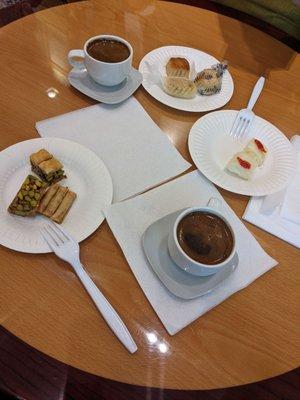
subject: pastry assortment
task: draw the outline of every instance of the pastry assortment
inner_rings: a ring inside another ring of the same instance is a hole
[[[201,95],[212,95],[220,92],[221,88],[223,75],[227,68],[227,63],[225,62],[214,65],[210,68],[205,69],[194,76],[190,63],[187,59],[180,57],[171,57],[165,65],[165,70],[166,76],[162,76],[162,86],[164,91],[171,96],[189,99],[195,97],[198,93]]]
[[[226,170],[235,175],[245,180],[249,180],[254,170],[258,167],[262,166],[264,160],[267,153],[267,149],[258,139],[254,138],[247,145],[243,151],[236,154],[231,159],[226,166]]]
[[[8,211],[13,214],[25,217],[29,216],[33,216],[39,213],[47,217],[60,224],[66,216],[76,197],[75,193],[71,191],[67,188],[55,183],[66,177],[64,172],[62,163],[46,150],[42,149],[30,156],[30,161],[33,172],[37,174],[39,178],[32,175],[28,175],[15,197],[9,206]]]

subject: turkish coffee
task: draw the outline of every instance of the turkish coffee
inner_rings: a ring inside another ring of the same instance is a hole
[[[89,43],[87,47],[87,53],[96,60],[108,63],[117,63],[125,60],[130,56],[130,51],[127,45],[122,42],[113,39],[99,38]]]
[[[234,244],[233,236],[231,230],[224,220],[218,216],[212,213],[204,211],[196,211],[184,216],[180,221],[177,228],[177,237],[179,244],[184,252],[191,258],[197,262],[204,264],[211,265],[222,263],[224,261],[231,255]]]

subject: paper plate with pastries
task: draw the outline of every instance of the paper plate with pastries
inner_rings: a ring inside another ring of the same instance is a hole
[[[200,118],[192,127],[189,135],[188,144],[191,156],[198,169],[211,181],[217,185],[229,191],[240,194],[254,196],[262,196],[274,193],[284,188],[289,182],[295,170],[295,156],[290,142],[280,130],[270,123],[256,115],[247,137],[240,140],[233,139],[229,134],[238,112],[234,110],[223,110],[210,113]]]
[[[175,109],[192,112],[204,112],[214,110],[223,106],[229,101],[233,94],[234,86],[230,73],[224,63],[220,63],[216,58],[204,52],[197,49],[181,46],[165,46],[153,50],[144,56],[139,65],[139,70],[143,76],[143,80],[142,84],[149,94],[162,103]]]
[[[79,242],[85,239],[97,229],[104,219],[103,208],[111,203],[113,190],[110,174],[102,160],[93,152],[80,144],[67,140],[56,138],[36,138],[15,144],[0,152],[0,244],[14,250],[29,253],[47,253],[52,252],[41,235],[41,228],[52,220],[60,224]]]

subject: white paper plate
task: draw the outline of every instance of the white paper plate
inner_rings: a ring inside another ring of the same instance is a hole
[[[14,250],[31,253],[49,253],[50,249],[41,236],[40,229],[48,220],[42,216],[28,217],[20,217],[8,213],[7,208],[17,192],[20,186],[28,174],[32,173],[29,161],[30,154],[44,148],[54,155],[63,163],[67,178],[60,182],[63,186],[67,186],[73,191],[77,193],[77,197],[62,225],[74,238],[80,242],[86,238],[96,230],[105,218],[101,210],[112,202],[112,183],[110,175],[105,165],[95,153],[81,145],[71,141],[57,138],[39,138],[18,143],[0,152],[0,244]]]
[[[291,144],[284,134],[277,129],[274,125],[259,117],[255,116],[248,138],[242,141],[235,141],[228,135],[233,124],[238,111],[230,110],[212,112],[202,117],[194,124],[190,131],[188,143],[191,156],[198,169],[210,180],[217,185],[232,192],[245,195],[258,196],[262,196],[277,192],[287,185],[295,169],[295,159]],[[249,182],[237,177],[236,177],[224,171],[226,164],[234,154],[243,149],[248,142],[253,137],[258,138],[269,149],[262,167],[255,170]]]
[[[182,46],[166,46],[164,47],[158,48],[148,53],[141,61],[139,66],[139,70],[143,75],[143,86],[153,97],[162,103],[176,109],[193,112],[203,112],[217,109],[223,106],[229,101],[232,96],[234,88],[232,77],[228,71],[225,71],[222,81],[222,87],[219,93],[209,96],[197,95],[191,99],[182,99],[171,96],[165,93],[159,84],[153,84],[153,82],[150,78],[149,69],[146,62],[158,69],[159,69],[166,64],[169,58],[181,56],[194,63],[196,71],[198,72],[219,62],[216,58],[206,53],[196,49]]]

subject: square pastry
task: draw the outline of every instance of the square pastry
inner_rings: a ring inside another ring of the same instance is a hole
[[[64,174],[63,166],[60,161],[59,161],[51,154],[45,149],[42,149],[37,152],[31,155],[30,160],[32,168],[32,171],[36,173],[40,178],[44,180],[50,184],[57,182],[66,177],[65,172]]]

